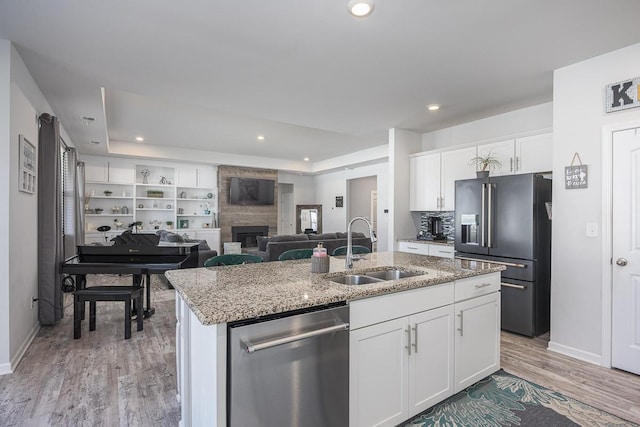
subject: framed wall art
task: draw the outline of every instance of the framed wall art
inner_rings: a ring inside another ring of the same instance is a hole
[[[19,137],[19,185],[19,190],[26,193],[33,194],[36,192],[37,180],[37,154],[35,145],[31,143],[22,133]]]

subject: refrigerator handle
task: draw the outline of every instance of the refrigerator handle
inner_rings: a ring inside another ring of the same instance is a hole
[[[487,208],[488,216],[488,226],[487,224],[488,232],[487,234],[488,238],[488,247],[491,248],[492,246],[492,185],[490,182],[488,185],[488,210]]]
[[[481,205],[481,246],[485,248],[485,228],[486,230],[485,223],[485,199],[486,183],[482,183]]]

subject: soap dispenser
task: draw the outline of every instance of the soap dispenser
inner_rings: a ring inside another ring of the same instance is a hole
[[[330,261],[327,253],[327,249],[323,247],[322,241],[317,246],[317,247],[313,249],[311,264],[311,269],[312,273],[325,273],[329,272],[329,265]]]

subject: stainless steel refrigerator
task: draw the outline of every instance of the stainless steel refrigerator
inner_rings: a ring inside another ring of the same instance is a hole
[[[551,180],[537,174],[524,174],[455,181],[455,238],[456,258],[487,260],[505,265],[507,269],[502,272],[501,302],[502,310],[502,329],[528,336],[537,336],[549,330],[550,287],[551,222],[544,203],[551,202]]]

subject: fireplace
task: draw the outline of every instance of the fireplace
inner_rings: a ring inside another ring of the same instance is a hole
[[[258,247],[256,236],[268,236],[269,226],[231,226],[232,237],[232,242],[241,242],[241,247]]]

